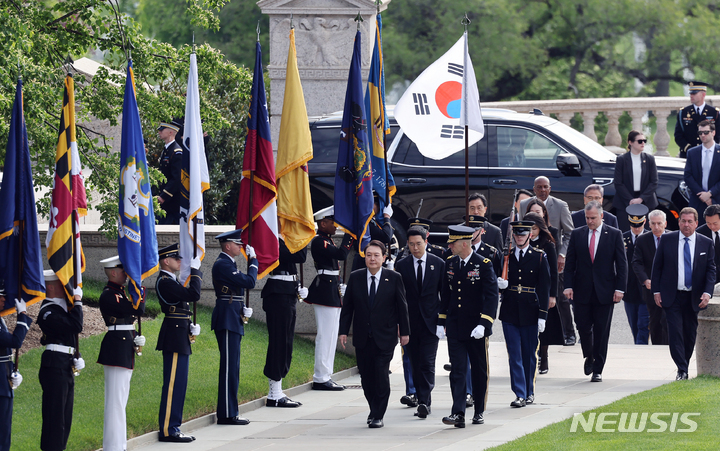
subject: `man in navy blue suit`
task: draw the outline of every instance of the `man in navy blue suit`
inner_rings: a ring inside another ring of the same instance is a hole
[[[565,272],[565,296],[573,301],[575,320],[581,340],[581,345],[585,359],[584,370],[586,375],[592,374],[591,382],[601,382],[603,370],[607,355],[608,342],[614,304],[621,301],[626,290],[627,276],[627,260],[621,230],[603,224],[603,214],[602,205],[596,201],[591,201],[586,204],[584,209],[587,225],[573,230],[568,248]]]
[[[591,184],[586,187],[584,191],[584,204],[586,205],[591,201],[598,201],[602,206],[604,195],[604,189],[602,186],[595,184]],[[579,210],[571,214],[574,228],[578,228],[586,225],[585,214],[585,210]],[[602,218],[604,224],[619,229],[617,217],[608,211],[603,211]]]
[[[676,381],[688,379],[688,363],[691,358],[695,344],[698,321],[698,311],[706,308],[712,295],[716,278],[716,269],[714,261],[714,246],[710,239],[697,233],[698,217],[697,211],[689,206],[680,211],[679,230],[662,235],[655,256],[651,278],[651,282],[655,303],[665,311],[667,319],[669,347],[671,355],[677,367]]]
[[[720,146],[714,142],[715,130],[715,124],[704,119],[698,126],[698,133],[702,144],[688,150],[684,174],[684,179],[690,191],[689,206],[695,209],[700,218],[700,225],[704,224],[703,212],[708,205],[720,203],[720,156]]]

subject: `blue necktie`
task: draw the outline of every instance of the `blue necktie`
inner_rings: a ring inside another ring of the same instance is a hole
[[[685,285],[688,290],[691,289],[692,271],[692,267],[690,251],[689,244],[689,237],[685,237],[684,252],[684,269]]]

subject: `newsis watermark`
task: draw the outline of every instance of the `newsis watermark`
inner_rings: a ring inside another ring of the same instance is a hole
[[[606,412],[602,413],[590,413],[586,414],[575,412],[569,432],[590,432],[609,433],[614,432],[637,433],[641,432],[654,433],[668,432],[687,433],[696,431],[698,426],[692,417],[700,416],[700,413],[658,412],[653,413],[639,412]]]

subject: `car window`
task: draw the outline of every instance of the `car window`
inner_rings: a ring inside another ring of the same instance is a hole
[[[313,163],[336,163],[340,139],[340,124],[333,126],[319,126],[311,129],[312,142],[313,146]],[[390,134],[386,135],[386,142],[388,147],[399,130],[399,126],[391,122]]]
[[[514,127],[506,127],[496,126],[497,142],[497,158],[498,166],[503,167],[528,168],[556,168],[555,158],[562,152],[561,148],[545,137],[531,130]]]

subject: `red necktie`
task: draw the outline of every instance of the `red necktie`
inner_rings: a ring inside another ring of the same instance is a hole
[[[589,247],[590,257],[591,255],[591,260],[594,264],[595,243],[595,230],[590,231],[592,234]]]

